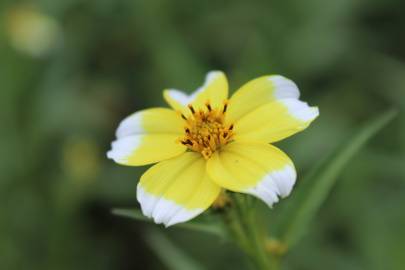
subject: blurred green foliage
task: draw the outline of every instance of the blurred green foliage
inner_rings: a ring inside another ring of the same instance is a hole
[[[355,127],[389,108],[398,108],[401,114],[349,163],[312,225],[309,232],[286,259],[285,269],[405,269],[405,114],[405,35],[405,6],[401,0],[341,1],[206,1],[166,0],[146,1],[102,0],[98,1],[68,0],[5,1],[0,2],[0,210],[0,269],[166,269],[167,259],[155,245],[186,251],[175,256],[180,259],[188,255],[207,269],[246,269],[246,264],[238,249],[212,236],[171,228],[158,235],[144,224],[110,215],[111,207],[137,207],[135,195],[137,180],[145,168],[120,167],[104,157],[118,123],[127,114],[146,107],[164,105],[160,91],[167,87],[193,90],[200,84],[207,70],[220,69],[227,73],[233,90],[248,80],[265,74],[278,73],[293,79],[301,88],[303,99],[320,107],[321,115],[307,131],[278,144],[292,157],[301,176],[344,141]],[[283,201],[274,210],[282,207]]]

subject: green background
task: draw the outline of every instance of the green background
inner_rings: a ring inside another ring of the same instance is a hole
[[[122,167],[105,158],[119,121],[134,111],[148,107],[164,105],[161,93],[165,87],[194,90],[201,84],[207,71],[217,69],[226,71],[233,92],[247,80],[267,74],[281,74],[294,80],[300,88],[303,100],[320,107],[320,116],[308,130],[277,144],[294,159],[300,177],[319,161],[344,142],[356,127],[390,108],[400,109],[399,116],[381,132],[348,164],[304,237],[285,259],[284,269],[405,269],[405,117],[401,110],[405,107],[405,6],[401,0],[277,1],[221,1],[159,0],[155,1],[93,0],[43,0],[31,2],[1,1],[0,9],[0,269],[50,269],[54,270],[115,269],[170,269],[163,257],[168,256],[187,269],[188,260],[195,260],[205,269],[247,269],[246,261],[236,247],[209,235],[195,233],[174,227],[166,230],[159,226],[114,216],[109,211],[115,207],[137,207],[136,194],[137,181],[145,168]],[[47,17],[44,22],[50,25],[43,36],[36,34],[39,26],[26,16],[15,16],[15,12],[26,7]],[[23,25],[29,38],[17,40],[14,25]],[[185,257],[179,256],[172,245],[183,251]]]

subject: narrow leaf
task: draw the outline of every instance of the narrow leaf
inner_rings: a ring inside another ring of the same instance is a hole
[[[189,256],[170,241],[160,230],[154,229],[148,229],[145,238],[146,242],[155,253],[160,260],[168,269],[177,270],[199,270],[206,269],[199,264],[199,263]]]
[[[138,209],[128,209],[120,208],[116,208],[111,210],[112,214],[123,217],[125,217],[137,220],[139,221],[152,222],[152,220],[143,215],[141,211]]]
[[[198,232],[202,232],[215,235],[216,236],[225,237],[226,233],[221,222],[217,219],[213,217],[209,218],[199,217],[195,219],[186,223],[181,223],[173,226],[177,228],[185,229]],[[130,218],[141,221],[148,222],[153,222],[153,220],[145,217],[139,209],[113,209],[112,212],[115,215]]]
[[[280,213],[279,218],[279,222],[275,224],[275,237],[290,248],[297,243],[306,231],[310,223],[326,198],[334,184],[339,174],[345,166],[353,157],[367,142],[371,138],[394,118],[397,112],[391,109],[368,123],[363,127],[341,146],[331,155],[322,161],[310,171],[308,175],[303,179],[301,184],[290,199],[285,202],[285,206]]]

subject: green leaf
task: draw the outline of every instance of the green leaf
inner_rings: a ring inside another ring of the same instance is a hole
[[[116,208],[111,210],[112,214],[119,216],[125,217],[137,220],[139,221],[152,222],[152,220],[143,215],[141,211],[138,209],[130,209]]]
[[[181,223],[173,226],[176,228],[180,228],[198,232],[202,232],[225,238],[226,236],[226,232],[223,226],[223,223],[218,219],[214,217],[200,216],[193,220],[186,223]],[[153,222],[153,220],[146,217],[142,213],[139,209],[113,209],[112,212],[115,215],[130,218],[141,221],[148,222]]]
[[[176,270],[200,270],[205,269],[196,261],[185,253],[175,245],[159,230],[150,228],[145,235],[146,242],[159,258],[162,263],[169,269]]]
[[[397,112],[391,109],[368,123],[363,127],[333,153],[327,158],[323,160],[309,172],[291,198],[285,202],[285,206],[281,210],[278,221],[275,225],[275,238],[279,240],[290,248],[297,243],[306,231],[310,223],[326,198],[333,186],[339,174],[345,166],[353,157],[372,137],[392,120]]]

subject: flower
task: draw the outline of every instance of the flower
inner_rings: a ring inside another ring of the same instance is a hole
[[[143,174],[137,187],[137,197],[144,215],[153,219],[157,223],[162,223],[167,226],[190,220],[210,207],[223,189],[252,195],[262,200],[270,207],[281,198],[289,195],[296,180],[296,173],[293,163],[285,153],[271,144],[305,129],[319,114],[318,107],[311,107],[306,103],[299,100],[299,91],[295,83],[280,75],[263,76],[246,83],[228,100],[228,84],[224,72],[212,71],[207,74],[204,84],[191,95],[172,89],[164,90],[163,97],[173,109],[161,108],[153,108],[140,111],[129,116],[121,122],[116,132],[117,139],[112,143],[112,148],[106,155],[121,165],[139,166],[156,163]]]

